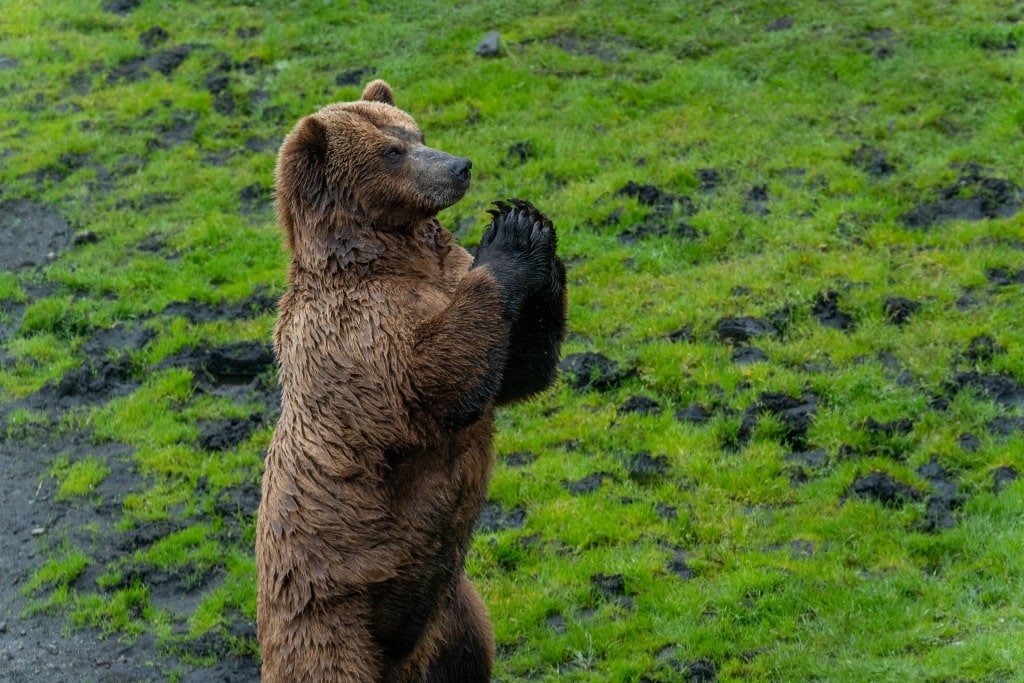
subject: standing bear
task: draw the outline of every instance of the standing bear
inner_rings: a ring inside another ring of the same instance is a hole
[[[474,258],[439,224],[436,213],[461,199],[469,187],[472,162],[425,146],[422,132],[408,114],[395,107],[391,86],[379,80],[367,84],[360,101],[333,104],[301,120],[284,140],[276,169],[276,208],[291,260],[274,336],[282,389],[282,413],[266,458],[256,536],[258,579],[258,634],[263,656],[262,681],[393,683],[488,681],[494,658],[493,634],[482,600],[465,575],[464,563],[474,524],[484,502],[491,469],[494,407],[526,398],[548,387],[555,376],[566,319],[565,269],[555,252],[556,236],[550,221],[526,201],[499,202]]]

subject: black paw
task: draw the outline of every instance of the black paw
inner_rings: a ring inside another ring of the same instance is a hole
[[[507,202],[499,201],[495,202],[496,209],[489,210],[493,218],[479,245],[474,267],[486,265],[490,268],[510,303],[517,309],[520,303],[546,285],[550,279],[555,262],[556,234],[550,220],[530,203],[520,199],[511,199]]]

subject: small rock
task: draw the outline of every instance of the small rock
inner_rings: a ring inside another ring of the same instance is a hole
[[[34,527],[31,531],[31,536],[40,536],[46,532],[46,527]]]
[[[481,57],[494,57],[499,55],[500,51],[500,36],[498,31],[489,31],[485,35],[476,48],[476,54]]]

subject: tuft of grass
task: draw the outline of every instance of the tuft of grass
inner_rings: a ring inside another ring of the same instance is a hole
[[[58,480],[58,484],[55,499],[59,501],[65,501],[73,498],[86,496],[110,474],[110,468],[104,458],[86,456],[71,462],[68,456],[64,455],[59,458],[51,465],[50,475]]]

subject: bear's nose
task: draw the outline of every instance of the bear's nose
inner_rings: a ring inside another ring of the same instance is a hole
[[[450,173],[461,180],[468,180],[470,176],[470,170],[472,166],[471,160],[464,158],[460,158],[456,157],[451,163],[449,167]]]

